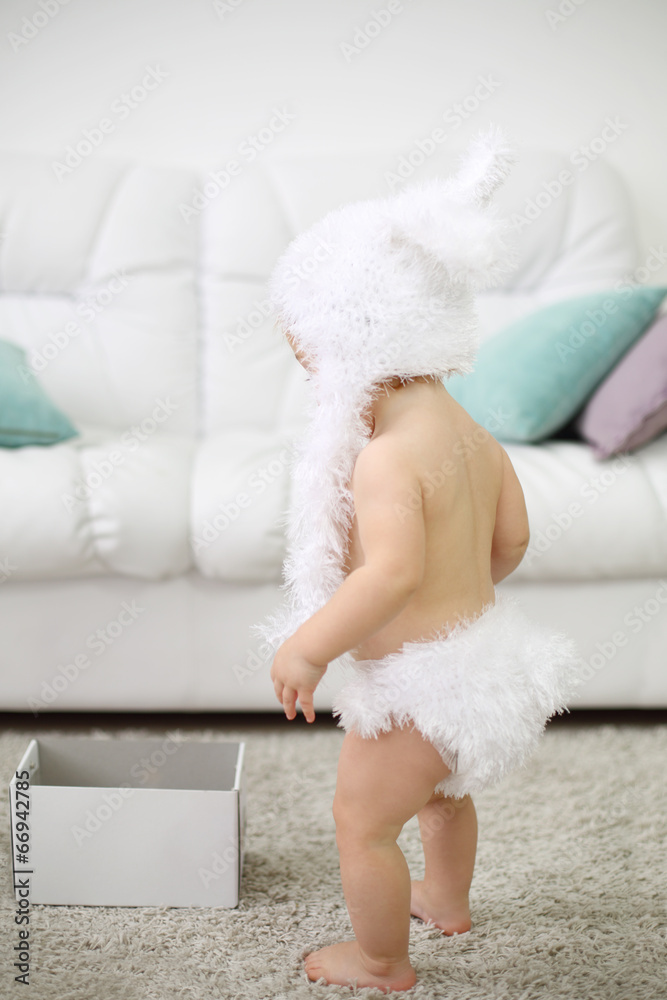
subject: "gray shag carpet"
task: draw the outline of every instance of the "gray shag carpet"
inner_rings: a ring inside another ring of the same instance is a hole
[[[404,995],[412,1000],[449,997],[464,1000],[559,998],[570,1000],[650,1000],[667,997],[667,952],[665,940],[667,724],[577,722],[573,716],[549,725],[537,754],[527,767],[508,776],[501,785],[476,797],[480,842],[471,898],[473,929],[469,934],[449,939],[415,919],[411,925],[411,953],[419,984]],[[36,730],[29,721],[5,725],[0,744],[4,788],[32,735],[164,736],[175,731],[184,739],[247,740],[248,823],[242,897],[238,909],[32,906],[30,983],[25,991],[13,981],[12,952],[15,936],[7,791],[1,797],[3,963],[0,968],[0,996],[53,1000],[284,1000],[383,995],[377,991],[309,984],[301,960],[308,951],[352,936],[340,887],[331,806],[342,732],[323,719],[311,727],[282,721],[246,723],[159,725],[143,716],[134,724],[86,726],[85,718],[72,729],[43,723]],[[410,821],[399,838],[415,878],[421,876],[423,863],[416,821]]]

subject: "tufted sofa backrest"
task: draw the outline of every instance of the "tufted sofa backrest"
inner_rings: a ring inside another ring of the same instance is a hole
[[[29,364],[55,403],[63,409],[78,428],[123,429],[148,417],[161,400],[170,410],[169,430],[181,433],[195,433],[197,408],[198,328],[196,281],[197,227],[187,223],[178,207],[190,198],[197,176],[187,171],[155,167],[94,155],[69,172],[56,171],[45,155],[0,150],[0,336],[25,348]]]

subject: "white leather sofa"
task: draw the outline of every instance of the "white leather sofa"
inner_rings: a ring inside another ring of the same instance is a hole
[[[46,156],[7,151],[0,154],[0,337],[23,345],[45,390],[82,433],[56,446],[0,450],[0,708],[11,711],[118,710],[277,710],[268,674],[270,655],[248,631],[276,603],[284,545],[280,515],[288,505],[290,446],[301,427],[307,383],[268,315],[265,281],[277,257],[292,236],[343,200],[390,193],[385,174],[396,169],[397,153],[272,157],[247,166],[224,187],[224,177],[92,156],[59,182]],[[537,445],[506,445],[526,493],[533,538],[530,553],[508,583],[531,614],[575,636],[591,676],[577,706],[667,706],[667,437],[662,437],[626,460],[595,461],[588,446],[570,439]],[[551,301],[609,287],[639,266],[631,201],[618,176],[599,160],[554,197],[542,186],[570,164],[557,153],[527,149],[498,200],[506,211],[522,214],[520,266],[504,287],[479,299],[482,336]],[[333,669],[318,692],[319,709],[328,707],[340,678]],[[419,170],[422,177],[450,168],[452,154],[444,151]],[[579,501],[583,515],[567,519],[571,502]]]

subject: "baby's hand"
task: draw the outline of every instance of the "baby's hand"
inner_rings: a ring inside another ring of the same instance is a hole
[[[319,666],[311,662],[298,652],[288,640],[277,650],[270,673],[277,699],[282,705],[288,720],[293,720],[296,716],[296,703],[298,699],[307,722],[312,723],[315,718],[313,703],[313,694],[326,670],[326,666]]]

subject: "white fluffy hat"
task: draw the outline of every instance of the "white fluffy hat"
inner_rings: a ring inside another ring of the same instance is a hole
[[[353,511],[349,482],[357,455],[368,439],[368,427],[361,417],[384,381],[394,378],[471,372],[477,347],[474,292],[497,283],[514,265],[509,225],[499,217],[489,199],[508,174],[515,157],[502,131],[494,126],[471,141],[454,176],[410,185],[397,195],[349,204],[331,212],[292,242],[279,260],[270,279],[270,297],[277,320],[309,362],[313,390],[309,429],[298,447],[293,471],[294,491],[288,518],[288,553],[284,567],[285,607],[256,630],[276,646],[330,598],[345,577],[342,568]]]

